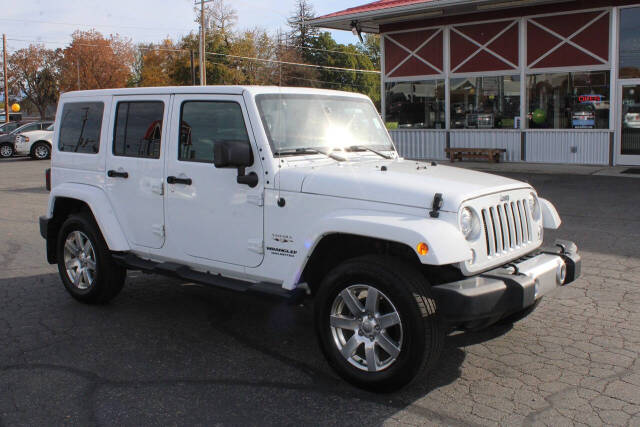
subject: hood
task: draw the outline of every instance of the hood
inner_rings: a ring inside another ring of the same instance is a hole
[[[522,188],[531,188],[528,184],[508,178],[461,168],[441,165],[432,166],[430,163],[401,160],[347,162],[288,168],[280,169],[282,186],[291,191],[401,205],[427,209],[431,209],[433,198],[436,193],[443,193],[443,211],[456,212],[463,201],[488,194]]]

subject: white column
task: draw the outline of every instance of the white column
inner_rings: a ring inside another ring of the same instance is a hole
[[[450,26],[445,26],[443,29],[443,62],[445,85],[445,121],[446,125],[445,127],[447,130],[451,129],[450,120],[451,114],[450,91]]]

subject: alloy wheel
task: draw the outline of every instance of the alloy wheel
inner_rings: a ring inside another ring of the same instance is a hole
[[[75,287],[81,290],[87,290],[93,283],[96,276],[96,255],[92,244],[87,235],[77,230],[70,233],[65,240],[64,249],[64,261],[68,278]]]
[[[330,313],[330,326],[335,345],[344,358],[352,365],[361,370],[371,372],[379,372],[391,366],[397,359],[401,351],[403,339],[403,332],[401,320],[398,312],[389,298],[375,287],[363,284],[357,284],[348,287],[338,294],[333,302]]]
[[[37,159],[46,159],[49,155],[49,148],[43,145],[40,145],[35,148],[34,152]]]

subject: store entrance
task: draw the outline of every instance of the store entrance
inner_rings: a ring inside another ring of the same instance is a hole
[[[619,159],[618,163],[626,165],[640,165],[640,80],[627,83],[626,82],[621,85],[621,121],[619,151],[618,150]]]

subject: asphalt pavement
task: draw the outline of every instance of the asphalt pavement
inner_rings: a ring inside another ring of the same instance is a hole
[[[559,231],[547,232],[546,239],[565,238],[577,241],[584,257],[583,278],[544,300],[533,314],[519,323],[492,327],[482,332],[453,334],[447,338],[444,355],[437,369],[396,394],[380,395],[364,392],[341,381],[325,363],[314,337],[310,304],[294,305],[199,286],[159,276],[130,272],[123,292],[109,305],[98,307],[82,305],[67,295],[54,267],[45,262],[44,242],[38,232],[37,217],[45,212],[48,194],[44,188],[44,171],[49,162],[15,159],[0,161],[0,405],[0,426],[27,425],[263,425],[267,424],[412,425],[554,425],[583,424],[640,425],[640,181],[632,178],[576,174],[497,171],[511,177],[527,180],[557,206],[564,223]]]

